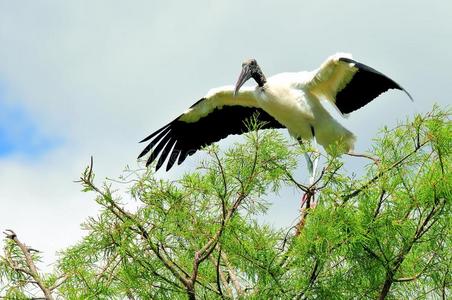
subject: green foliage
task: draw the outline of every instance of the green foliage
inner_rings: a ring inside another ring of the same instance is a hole
[[[0,262],[0,294],[9,299],[29,299],[30,288],[38,279],[53,296],[68,299],[350,299],[437,299],[450,298],[452,252],[451,247],[451,168],[452,130],[449,112],[435,107],[432,112],[391,129],[385,128],[373,145],[372,154],[380,159],[377,164],[370,164],[362,178],[356,178],[343,171],[341,157],[324,157],[323,169],[311,186],[295,181],[294,175],[300,155],[306,149],[290,143],[279,132],[254,130],[246,136],[246,140],[221,154],[216,145],[207,149],[209,156],[197,170],[173,181],[157,179],[151,170],[127,170],[124,177],[132,183],[126,195],[114,192],[110,182],[98,187],[94,182],[92,165],[85,170],[81,179],[84,191],[95,193],[100,209],[98,216],[90,218],[82,225],[88,233],[79,243],[63,251],[53,274],[42,275],[34,279],[19,269],[30,269],[29,263],[15,240],[7,236],[6,248]],[[283,187],[296,187],[308,200],[301,209],[300,223],[294,228],[276,229],[257,222],[255,216],[266,212],[268,205],[263,199],[265,195],[277,193]]]

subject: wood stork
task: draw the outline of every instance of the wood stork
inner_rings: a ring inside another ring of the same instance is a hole
[[[309,72],[281,73],[267,79],[255,59],[246,60],[242,65],[242,71],[235,86],[228,86],[212,89],[203,97],[177,118],[145,138],[141,142],[151,141],[140,154],[139,159],[151,151],[146,167],[158,157],[156,171],[160,168],[169,156],[166,169],[170,169],[176,161],[180,164],[188,157],[201,148],[220,140],[231,134],[241,134],[248,131],[245,120],[254,116],[265,124],[263,128],[287,128],[290,134],[298,140],[314,139],[327,150],[330,145],[339,142],[345,153],[352,150],[355,140],[354,134],[337,122],[321,104],[321,99],[329,100],[344,115],[359,109],[389,89],[398,89],[403,91],[412,99],[409,93],[397,83],[378,71],[354,60],[350,54],[339,53],[329,57],[317,70]],[[256,81],[257,87],[241,87],[250,77]]]

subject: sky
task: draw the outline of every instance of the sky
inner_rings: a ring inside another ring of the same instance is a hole
[[[388,75],[409,91],[414,99],[414,104],[400,91],[390,91],[341,122],[358,136],[356,151],[367,150],[380,127],[393,125],[411,115],[428,111],[434,103],[450,106],[452,90],[452,2],[435,0],[375,1],[225,1],[20,1],[0,0],[0,231],[13,228],[22,240],[43,252],[43,262],[48,266],[55,258],[56,251],[73,244],[84,235],[79,225],[88,217],[96,215],[98,208],[93,200],[95,195],[83,193],[75,182],[93,155],[98,184],[104,177],[117,178],[125,167],[139,168],[136,158],[143,146],[137,142],[181,113],[213,87],[235,83],[243,60],[255,57],[267,76],[281,72],[315,69],[329,56],[337,52],[349,52],[358,60]],[[296,217],[300,194],[291,189],[269,199],[273,204],[265,221],[275,226],[288,226]],[[163,178],[176,179],[184,172],[193,170],[203,155],[190,156],[181,166],[166,174],[162,169],[157,175]],[[347,158],[347,168],[359,171],[364,162]],[[220,144],[226,148],[232,141],[227,139]]]

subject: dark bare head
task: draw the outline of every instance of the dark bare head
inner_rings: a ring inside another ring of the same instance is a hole
[[[256,60],[252,58],[252,59],[245,60],[242,64],[242,70],[235,87],[234,95],[236,95],[239,91],[241,87],[245,82],[251,78],[253,78],[260,87],[261,87],[266,83],[266,79]]]

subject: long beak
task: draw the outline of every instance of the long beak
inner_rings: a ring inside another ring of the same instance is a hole
[[[236,97],[241,87],[245,82],[251,78],[251,74],[250,69],[248,66],[244,66],[240,74],[236,84],[235,87],[234,93],[234,97]]]

